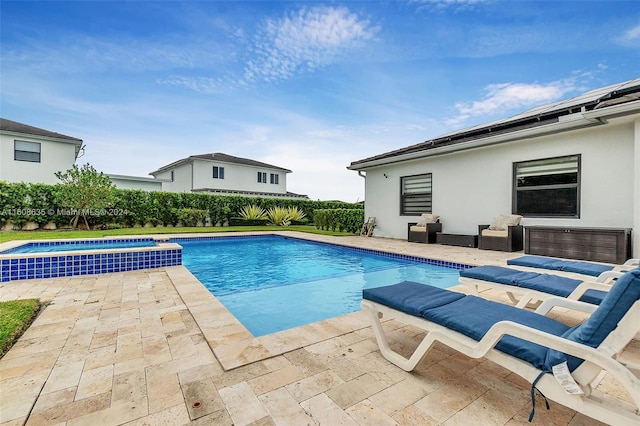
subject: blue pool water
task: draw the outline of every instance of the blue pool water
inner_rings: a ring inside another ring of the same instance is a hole
[[[150,247],[156,246],[153,239],[124,239],[122,240],[106,240],[102,241],[88,240],[83,240],[63,242],[55,241],[47,242],[29,243],[1,252],[0,254],[38,253],[84,250],[115,249],[127,248]]]
[[[459,270],[330,245],[276,236],[250,238],[222,238],[199,240],[174,240],[183,246],[183,263],[243,324],[256,337],[349,313],[359,311],[363,288],[369,288],[388,285],[407,280],[420,282],[444,288],[458,284]]]

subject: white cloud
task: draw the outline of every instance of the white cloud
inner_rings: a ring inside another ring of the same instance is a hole
[[[362,19],[344,7],[332,7],[319,6],[311,8],[305,7],[278,20],[267,20],[264,26],[257,34],[252,52],[254,57],[248,61],[245,70],[245,78],[251,81],[276,81],[290,78],[298,72],[310,71],[333,62],[342,54],[373,38],[378,29],[367,20]]]
[[[632,28],[631,28],[623,33],[617,40],[623,44],[628,44],[637,46],[640,41],[640,25],[638,25]]]
[[[453,118],[446,120],[446,124],[452,127],[459,127],[467,120],[474,117],[491,116],[498,114],[503,115],[509,111],[537,106],[557,100],[576,89],[575,79],[566,79],[544,84],[514,83],[505,83],[488,85],[484,90],[486,94],[482,100],[469,102],[461,102],[454,104],[458,114]]]

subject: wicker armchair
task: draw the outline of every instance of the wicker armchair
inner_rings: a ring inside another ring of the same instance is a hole
[[[523,250],[523,228],[519,223],[523,216],[517,215],[500,215],[495,217],[490,225],[479,225],[478,230],[478,249],[503,251],[510,252]]]
[[[408,242],[431,243],[436,243],[436,235],[438,232],[442,232],[442,225],[439,220],[438,216],[433,215],[423,214],[421,218],[422,222],[408,224]]]

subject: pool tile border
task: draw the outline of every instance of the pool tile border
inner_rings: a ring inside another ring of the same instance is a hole
[[[88,251],[66,252],[58,253],[52,252],[31,256],[21,256],[4,255],[0,262],[0,282],[4,283],[17,280],[45,278],[52,278],[129,271],[173,266],[182,264],[182,248],[177,244],[162,244],[155,247],[151,247],[128,249],[116,249],[103,252]]]
[[[12,251],[26,246],[33,247],[69,245],[79,245],[89,241],[93,244],[100,245],[104,245],[118,243],[126,243],[133,242],[131,243],[148,242],[155,242],[154,238],[104,238],[96,239],[89,238],[85,239],[52,240],[48,241],[33,241],[25,240],[23,244],[17,245],[13,247],[0,251],[0,255],[19,254],[25,254],[23,253],[16,253]]]
[[[178,243],[182,241],[213,240],[218,239],[222,240],[243,239],[259,239],[276,237],[286,239],[290,239],[307,242],[313,244],[326,245],[359,252],[379,255],[392,258],[411,261],[460,270],[475,267],[473,265],[416,256],[402,254],[364,248],[341,244],[307,239],[294,236],[287,236],[275,233],[257,235],[217,236],[184,237],[172,238],[167,239],[171,242]]]

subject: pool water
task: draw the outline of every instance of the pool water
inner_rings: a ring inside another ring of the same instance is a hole
[[[59,252],[66,251],[89,250],[114,249],[148,247],[152,247],[156,245],[154,239],[130,239],[128,240],[83,240],[63,242],[57,241],[32,243],[28,243],[2,252],[0,254],[38,253]]]
[[[363,289],[388,285],[407,280],[419,282],[445,288],[458,284],[459,270],[375,254],[342,247],[276,236],[249,238],[221,238],[202,240],[185,240],[175,241],[183,246],[183,265],[189,269],[235,316],[256,337],[353,312],[360,310]]]

